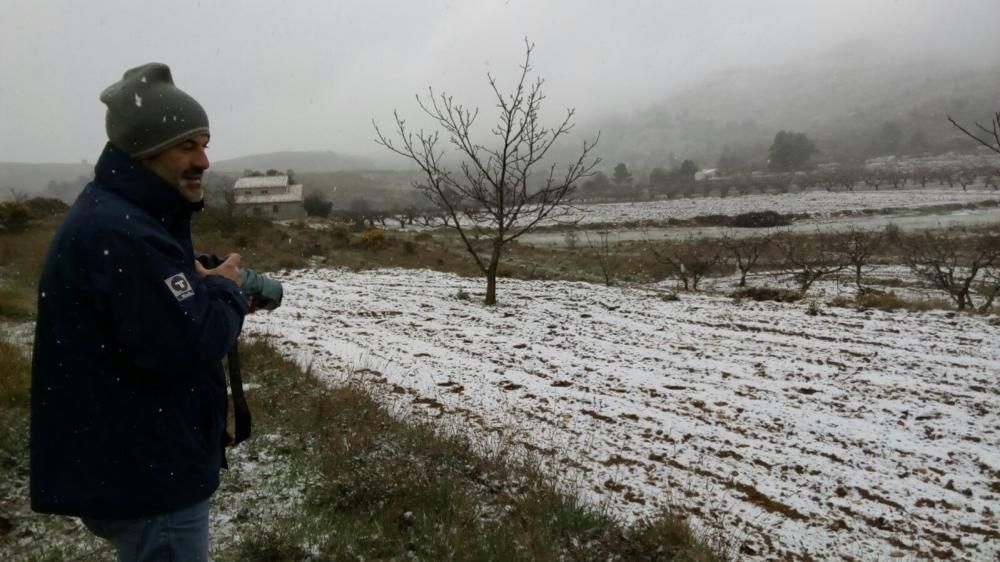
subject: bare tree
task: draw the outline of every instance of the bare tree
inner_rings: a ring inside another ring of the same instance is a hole
[[[840,239],[835,246],[841,252],[846,263],[853,269],[856,285],[859,291],[863,291],[862,279],[864,268],[869,265],[874,254],[882,247],[884,240],[884,234],[880,232],[870,232],[852,228],[840,235]]]
[[[602,230],[597,233],[596,238],[592,238],[589,233],[585,234],[586,240],[591,252],[592,256],[596,258],[599,267],[604,278],[605,285],[610,287],[613,283],[614,274],[617,269],[620,246],[617,233],[613,242],[610,230]]]
[[[911,177],[904,171],[897,168],[893,168],[886,173],[886,178],[894,190],[905,186]]]
[[[700,281],[706,277],[717,272],[719,264],[723,257],[721,245],[716,240],[696,240],[690,237],[681,242],[653,242],[646,238],[646,244],[653,254],[658,262],[666,267],[669,276],[681,281],[684,290],[697,291]]]
[[[989,129],[976,121],[975,125],[985,136],[981,137],[971,132],[957,123],[957,122],[948,115],[948,120],[956,127],[968,136],[991,150],[1000,154],[1000,112],[996,112],[991,123]]]
[[[534,168],[541,163],[557,140],[572,130],[575,111],[569,108],[563,120],[550,129],[540,122],[540,108],[545,97],[542,92],[543,79],[529,81],[530,61],[534,45],[525,40],[526,52],[519,79],[512,94],[502,94],[492,74],[488,79],[499,109],[498,122],[491,130],[497,146],[490,148],[473,140],[473,129],[479,110],[468,108],[444,93],[437,96],[430,89],[426,101],[417,96],[417,104],[442,130],[461,160],[456,172],[445,165],[440,131],[412,133],[398,113],[394,111],[396,140],[391,139],[375,124],[376,142],[391,151],[414,161],[426,177],[413,185],[437,207],[445,212],[447,225],[457,231],[468,251],[487,280],[485,304],[496,304],[496,273],[506,245],[548,218],[556,218],[567,212],[563,202],[576,188],[576,182],[588,175],[600,161],[591,156],[597,140],[585,141],[578,157],[557,174],[556,164],[551,164],[537,189],[529,186]],[[487,240],[485,246],[477,242],[481,239]],[[471,207],[478,212],[464,212]]]
[[[975,182],[978,176],[978,172],[973,169],[964,169],[957,174],[956,179],[964,191],[967,191],[967,187]]]
[[[1000,179],[1000,169],[995,169],[989,166],[979,166],[979,173],[982,177],[984,187],[991,187],[994,191],[998,191],[998,179]]]
[[[738,287],[745,287],[747,275],[772,242],[774,236],[770,234],[755,234],[748,236],[738,236],[731,232],[727,232],[723,234],[722,243],[723,247],[735,260],[741,275]]]
[[[864,176],[864,182],[867,187],[874,188],[877,192],[881,184],[886,178],[885,174],[880,170],[871,170]]]
[[[984,300],[979,309],[980,312],[985,312],[990,308],[997,297],[1000,296],[1000,258],[992,266],[984,271],[984,281],[979,288]]]
[[[786,267],[795,270],[793,276],[799,284],[799,290],[804,296],[815,281],[825,276],[840,272],[847,267],[842,254],[836,247],[833,235],[819,232],[811,236],[793,234],[788,231],[776,236],[774,241],[776,246],[782,254]]]
[[[974,296],[977,278],[982,274],[996,275],[992,269],[1000,265],[1000,237],[996,234],[970,234],[965,228],[950,228],[937,231],[927,231],[905,238],[901,242],[904,261],[914,274],[930,283],[934,287],[946,292],[959,309],[975,308]],[[991,305],[997,293],[995,285],[984,297],[979,309],[985,312]]]
[[[922,188],[925,188],[928,182],[932,180],[934,176],[933,171],[926,167],[921,167],[916,169],[913,173],[915,177],[915,181],[919,183]]]
[[[12,201],[16,204],[23,204],[29,200],[30,196],[27,192],[11,187],[7,187],[11,197],[11,201]]]

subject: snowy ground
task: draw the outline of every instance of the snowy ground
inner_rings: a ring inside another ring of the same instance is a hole
[[[816,218],[828,217],[835,214],[867,211],[891,208],[908,209],[958,203],[972,203],[988,200],[1000,200],[1000,193],[982,188],[966,191],[956,188],[935,188],[845,192],[820,190],[782,194],[757,194],[741,196],[692,198],[645,202],[584,205],[570,218],[583,226],[590,224],[615,224],[635,222],[663,222],[669,219],[684,219],[708,215],[737,215],[743,213],[771,210],[787,214],[807,213]]]
[[[995,562],[1000,546],[997,515],[1000,510],[1000,329],[985,318],[941,312],[885,312],[824,308],[824,316],[808,316],[805,304],[735,303],[726,297],[683,295],[679,301],[665,301],[656,289],[607,288],[579,283],[501,281],[498,308],[481,306],[481,281],[428,271],[382,270],[354,273],[342,269],[285,273],[285,304],[273,313],[248,316],[248,331],[271,334],[280,348],[335,382],[351,375],[377,386],[401,415],[424,415],[486,448],[520,448],[533,454],[568,487],[626,517],[639,516],[671,503],[686,506],[704,527],[745,542],[741,560],[799,559],[807,553],[815,560],[864,560],[944,558]]]

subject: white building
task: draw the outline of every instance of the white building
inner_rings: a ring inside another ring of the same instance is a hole
[[[303,186],[299,184],[290,184],[288,175],[270,175],[239,178],[234,186],[235,203],[237,211],[250,216],[255,216],[273,219],[293,219],[305,217]]]

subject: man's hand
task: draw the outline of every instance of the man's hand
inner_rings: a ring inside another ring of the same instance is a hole
[[[196,260],[195,267],[197,274],[202,277],[209,275],[219,275],[231,280],[239,286],[241,283],[240,267],[241,255],[234,253],[228,255],[220,265],[212,269],[207,269]]]

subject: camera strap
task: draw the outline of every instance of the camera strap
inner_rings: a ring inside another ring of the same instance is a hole
[[[238,340],[233,346],[228,355],[229,371],[229,380],[234,409],[235,433],[229,445],[233,447],[251,436],[251,416],[244,392],[242,379],[238,345]]]

